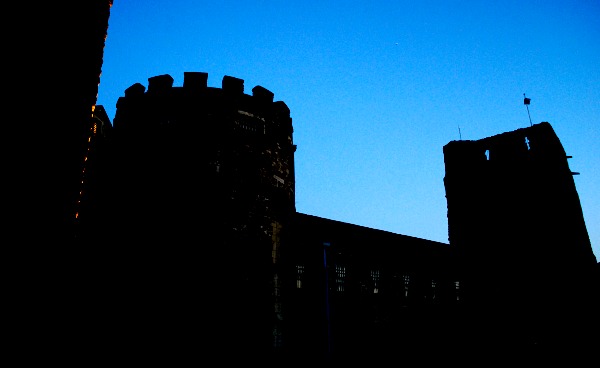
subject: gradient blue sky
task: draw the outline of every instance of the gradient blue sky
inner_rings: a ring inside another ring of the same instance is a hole
[[[532,123],[550,122],[570,156],[570,170],[582,173],[574,177],[594,252],[600,261],[600,4],[599,0],[487,1],[268,0],[208,1],[186,0],[115,0],[110,14],[98,100],[113,120],[118,99],[134,82],[147,86],[148,78],[166,73],[174,77],[174,86],[182,86],[184,71],[207,72],[210,87],[220,87],[224,74],[244,80],[246,94],[257,84],[267,89],[290,108],[294,129],[296,176],[296,207],[299,212],[397,233],[448,243],[445,190],[443,146],[454,139],[479,139],[531,125],[522,94],[532,99],[529,107]]]

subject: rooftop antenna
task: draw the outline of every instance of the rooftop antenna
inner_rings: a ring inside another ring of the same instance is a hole
[[[530,115],[528,106],[529,106],[531,99],[526,97],[525,94],[526,93],[523,93],[524,99],[524,103],[527,109],[529,119],[530,123],[530,126],[532,126],[532,123]]]
[[[460,125],[458,125],[459,139],[460,140],[462,140],[461,130],[460,129]]]

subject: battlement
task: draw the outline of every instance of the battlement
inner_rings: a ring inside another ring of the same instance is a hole
[[[289,107],[282,101],[274,101],[274,93],[261,86],[253,86],[251,95],[245,93],[244,80],[227,75],[223,77],[220,88],[208,86],[208,73],[200,72],[184,72],[183,86],[174,86],[174,78],[168,74],[159,75],[148,78],[148,88],[137,82],[125,90],[125,95],[117,100],[117,113],[113,120],[116,130],[128,130],[135,131],[152,129],[152,127],[174,125],[179,123],[204,125],[217,116],[222,117],[221,121],[232,121],[239,128],[250,134],[252,133],[282,137],[288,137],[290,142],[293,130]]]
[[[274,93],[259,85],[252,88],[252,95],[245,95],[244,80],[236,77],[228,76],[223,77],[220,89],[208,86],[208,73],[200,72],[184,72],[184,81],[182,87],[173,86],[174,81],[173,77],[168,74],[159,75],[148,78],[148,88],[144,87],[141,83],[136,83],[125,90],[125,98],[138,98],[146,94],[157,95],[167,95],[171,93],[177,93],[178,89],[190,93],[211,93],[229,97],[251,97],[258,103],[262,105],[269,104],[274,104],[274,106],[279,113],[287,113],[289,116],[289,109],[283,101],[274,101]]]
[[[451,141],[443,148],[446,165],[452,170],[466,171],[489,164],[500,165],[528,165],[534,162],[538,164],[542,162],[566,162],[567,156],[564,149],[550,124],[545,121],[530,127],[522,128],[474,141],[470,140]]]

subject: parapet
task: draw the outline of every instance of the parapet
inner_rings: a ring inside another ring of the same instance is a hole
[[[530,127],[522,128],[474,141],[469,140],[451,141],[443,147],[446,165],[456,168],[462,166],[468,169],[472,169],[474,165],[490,162],[513,164],[518,162],[525,163],[531,160],[544,161],[566,160],[566,153],[554,131],[548,122],[541,122]]]
[[[159,75],[148,78],[148,89],[138,82],[125,90],[125,96],[120,98],[117,103],[117,112],[114,119],[115,126],[125,125],[137,130],[137,127],[149,127],[156,123],[160,125],[173,124],[178,121],[202,120],[201,115],[209,116],[241,114],[240,120],[246,120],[250,117],[263,122],[266,126],[262,131],[281,131],[288,135],[293,131],[291,126],[290,109],[283,101],[274,101],[274,93],[262,86],[254,86],[251,96],[244,92],[244,80],[226,74],[222,79],[221,88],[208,87],[208,73],[200,72],[184,72],[183,87],[174,86],[174,78],[168,74]],[[187,114],[195,118],[181,119]]]

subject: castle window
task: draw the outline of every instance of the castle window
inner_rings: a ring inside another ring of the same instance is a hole
[[[297,289],[301,289],[303,285],[304,271],[304,266],[302,265],[296,265],[296,287]]]
[[[346,273],[346,269],[344,266],[336,265],[335,269],[336,277],[336,290],[340,292],[344,292]]]
[[[374,294],[378,294],[379,292],[378,284],[379,278],[379,270],[372,270],[371,273],[371,279],[373,287],[373,292]]]
[[[404,293],[404,297],[407,298],[408,298],[409,288],[410,279],[409,275],[405,274],[406,275],[403,275]]]
[[[486,160],[489,160],[490,158],[490,153],[489,149],[485,151]]]
[[[460,301],[460,295],[459,291],[460,289],[460,285],[459,281],[455,281],[454,283],[455,287],[455,293],[457,302],[459,299]]]

